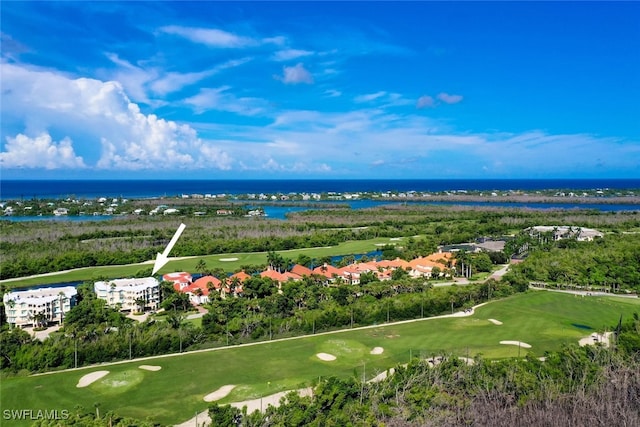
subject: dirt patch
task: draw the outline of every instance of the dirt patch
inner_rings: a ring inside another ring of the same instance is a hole
[[[495,319],[488,319],[490,322],[496,325],[501,325],[504,323],[500,321]]]
[[[507,345],[513,345],[518,346],[524,348],[531,348],[531,345],[523,342],[517,341],[506,340],[504,341],[500,341],[500,344]]]
[[[161,370],[161,366],[149,365],[140,365],[139,368],[144,370],[151,371],[157,371]]]
[[[80,379],[76,387],[80,388],[89,386],[89,385],[98,380],[109,374],[109,371],[96,371],[85,375],[81,378]]]
[[[237,260],[239,259],[236,257],[233,257],[229,258],[220,258],[219,261],[224,262],[238,261]]]
[[[336,356],[326,353],[317,353],[316,356],[317,357],[322,360],[325,361],[332,361],[336,360]]]
[[[384,351],[385,350],[381,347],[374,347],[370,352],[370,354],[374,355],[378,355],[383,353]]]
[[[211,402],[222,399],[223,398],[227,396],[236,386],[237,385],[224,385],[218,389],[213,392],[206,395],[203,399],[207,402]]]

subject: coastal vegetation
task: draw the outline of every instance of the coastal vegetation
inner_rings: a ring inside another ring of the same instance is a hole
[[[253,253],[333,246],[350,241],[362,241],[367,239],[422,236],[419,240],[422,246],[431,250],[438,245],[456,244],[473,241],[483,237],[503,238],[518,234],[525,228],[537,225],[567,225],[596,228],[610,234],[617,234],[640,231],[640,211],[603,212],[584,210],[545,210],[487,207],[398,205],[359,210],[347,209],[327,209],[290,213],[286,221],[261,218],[162,216],[134,216],[99,222],[54,222],[44,221],[22,222],[0,221],[0,233],[4,236],[0,245],[0,279],[8,279],[78,268],[123,265],[149,261],[166,246],[180,221],[188,226],[170,255],[177,257],[237,253]],[[99,275],[107,275],[111,278],[119,277],[117,269],[106,269],[95,275],[89,269],[71,280],[90,280]],[[212,264],[213,260],[206,260],[211,267],[230,268],[238,265]],[[354,252],[333,253],[332,255],[347,255]],[[405,256],[412,256],[411,250],[405,249]],[[125,274],[134,274],[132,267]]]
[[[30,395],[30,405],[49,409],[53,401],[57,407],[79,412],[108,426],[110,413],[163,425],[178,423],[209,407],[202,397],[226,384],[238,384],[230,394],[216,403],[223,404],[309,386],[314,388],[314,398],[290,398],[290,405],[267,411],[266,415],[243,415],[243,425],[267,425],[267,419],[279,421],[274,425],[342,425],[345,419],[356,425],[457,425],[459,420],[472,418],[480,421],[487,412],[481,410],[483,402],[493,402],[496,416],[505,417],[526,411],[565,407],[572,394],[581,408],[591,402],[597,408],[612,404],[619,416],[632,417],[637,413],[637,389],[638,319],[632,314],[640,309],[639,299],[612,297],[582,297],[546,291],[530,291],[512,295],[478,308],[468,317],[425,319],[397,324],[380,324],[364,329],[351,329],[327,335],[316,334],[303,338],[267,342],[246,346],[231,346],[203,352],[192,352],[143,361],[134,361],[91,368],[110,371],[107,377],[84,388],[76,387],[81,377],[92,371],[88,368],[36,376],[4,377],[2,383],[3,407],[16,409],[27,391],[38,390]],[[620,332],[613,348],[578,348],[576,343],[583,336],[605,330]],[[530,344],[531,348],[499,344],[507,339],[517,339]],[[338,357],[329,363],[314,356],[322,351],[330,351]],[[374,383],[369,380],[393,367],[396,373]],[[158,372],[141,371],[139,366],[144,363],[162,367]],[[430,368],[426,360],[441,356],[441,365]],[[474,358],[474,365],[465,366],[457,356]],[[385,349],[382,354],[372,354],[370,350],[377,347]],[[593,399],[608,396],[614,400],[598,401]],[[503,324],[495,325],[488,319],[499,319]],[[238,414],[233,409],[219,416]],[[96,417],[96,404],[101,415]],[[544,363],[537,357],[547,357]]]

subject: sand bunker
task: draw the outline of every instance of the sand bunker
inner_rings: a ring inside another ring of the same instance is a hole
[[[384,351],[385,350],[381,347],[374,347],[370,352],[370,354],[374,355],[378,355],[383,353]]]
[[[496,325],[501,325],[504,323],[500,321],[495,319],[488,319],[490,322]]]
[[[236,257],[232,257],[230,258],[220,258],[219,261],[224,262],[236,261],[239,259]]]
[[[392,368],[391,367],[388,371],[384,371],[374,377],[367,382],[370,383],[375,383],[380,382],[384,380],[389,376],[394,374],[396,369]]]
[[[247,413],[251,413],[259,409],[262,412],[268,408],[268,406],[279,407],[281,398],[285,396],[292,391],[297,392],[300,397],[313,396],[313,389],[309,387],[309,388],[279,392],[271,395],[260,398],[239,402],[230,403],[230,406],[240,409],[247,405]]]
[[[589,336],[579,340],[579,345],[581,346],[590,345],[594,345],[598,343],[602,343],[605,347],[609,347],[610,341],[610,336],[614,333],[610,332],[607,332],[603,334],[593,333]]]
[[[462,360],[469,366],[474,364],[475,363],[474,359],[466,357],[458,357],[458,359]]]
[[[157,371],[161,370],[161,366],[147,365],[140,365],[139,368],[144,370],[151,371]]]
[[[224,385],[218,389],[211,393],[210,393],[202,398],[207,402],[211,402],[222,399],[223,398],[227,396],[236,386],[237,385]]]
[[[441,356],[437,356],[435,357],[426,359],[427,362],[430,367],[434,367],[434,366],[439,364],[445,359]]]
[[[108,372],[110,371],[97,371],[90,373],[83,376],[79,381],[76,387],[80,388],[89,386],[89,385],[105,376],[110,373]]]
[[[324,361],[332,361],[336,360],[336,356],[330,354],[324,353],[319,353],[315,355],[320,359]]]
[[[508,340],[504,341],[500,341],[500,344],[507,345],[513,345],[518,346],[524,348],[531,348],[531,345],[523,342],[517,341],[513,341]]]

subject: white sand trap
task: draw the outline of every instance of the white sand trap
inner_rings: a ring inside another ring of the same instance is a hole
[[[390,238],[390,241],[398,241],[402,239],[401,237],[398,237],[394,238]]]
[[[394,374],[396,369],[392,368],[391,367],[388,371],[384,371],[367,381],[369,383],[375,383],[380,382],[384,380],[389,376]]]
[[[336,356],[326,353],[319,353],[315,356],[324,361],[332,361],[336,360]]]
[[[224,262],[236,261],[239,259],[236,257],[232,257],[230,258],[220,258],[219,261]]]
[[[212,402],[218,400],[219,400],[227,396],[236,386],[237,385],[224,385],[218,389],[213,392],[208,394],[209,395],[204,396],[204,401],[208,402]]]
[[[370,352],[370,354],[374,355],[378,355],[383,353],[384,351],[385,350],[381,347],[374,347]]]
[[[312,396],[313,392],[312,387],[307,388],[280,392],[260,398],[239,402],[230,403],[230,406],[240,409],[247,405],[247,413],[251,413],[257,410],[264,412],[270,405],[276,407],[280,406],[280,399],[288,394],[292,391],[296,391],[300,397]]]
[[[507,340],[503,341],[500,341],[500,344],[507,345],[512,345],[519,346],[523,348],[531,348],[531,345],[523,342],[518,341],[514,341]]]
[[[578,341],[580,346],[590,345],[594,345],[598,343],[602,343],[605,347],[609,347],[610,341],[610,337],[614,332],[607,332],[603,334],[593,333],[587,337],[583,338]]]
[[[161,370],[161,366],[149,365],[140,365],[139,368],[144,370],[151,371],[157,371]]]
[[[110,371],[97,371],[90,373],[83,376],[79,381],[76,387],[80,388],[89,386],[89,385],[105,376],[110,373],[108,372]]]
[[[490,322],[496,325],[501,325],[504,323],[500,321],[495,319],[488,319]]]
[[[475,363],[474,359],[466,357],[458,357],[458,359],[465,361],[468,366],[473,365]]]

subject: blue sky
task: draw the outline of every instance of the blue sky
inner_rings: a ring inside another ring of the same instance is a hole
[[[211,179],[277,178],[640,178],[640,2],[203,2],[1,2],[1,117],[0,160],[2,178],[194,178]]]

